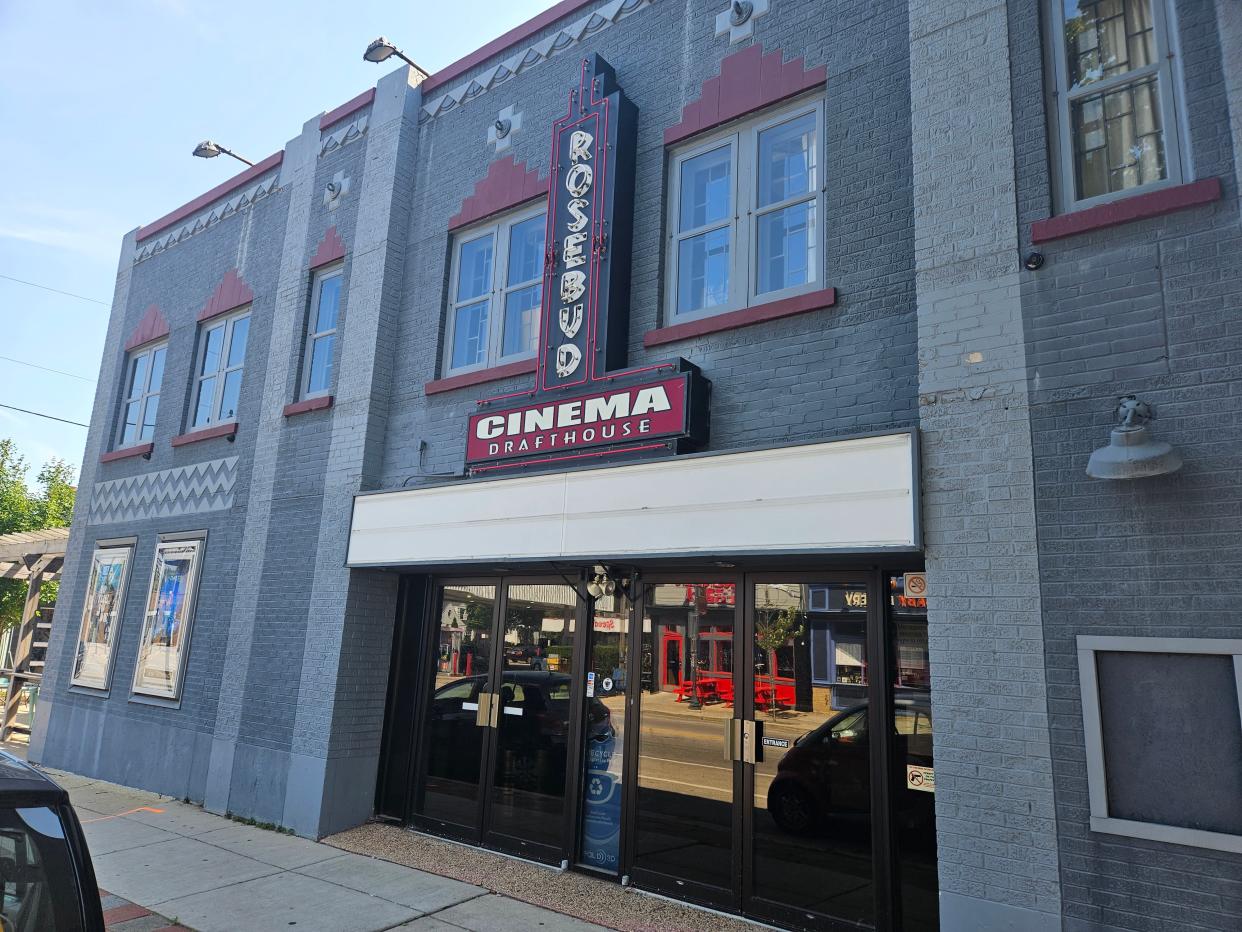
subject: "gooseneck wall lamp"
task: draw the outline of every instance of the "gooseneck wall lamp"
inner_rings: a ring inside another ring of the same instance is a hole
[[[385,37],[380,36],[369,44],[363,55],[364,60],[374,63],[381,63],[395,55],[425,77],[429,75],[428,71],[417,64]]]
[[[221,154],[225,154],[249,166],[253,166],[255,163],[220,145],[210,140],[204,140],[197,145],[192,152],[194,156],[202,158],[214,158]]]
[[[1131,395],[1120,398],[1117,410],[1118,425],[1112,430],[1109,444],[1095,451],[1090,457],[1086,471],[1090,478],[1117,480],[1147,478],[1171,474],[1182,467],[1182,457],[1170,444],[1157,440],[1152,436],[1148,425],[1155,417],[1155,408]]]

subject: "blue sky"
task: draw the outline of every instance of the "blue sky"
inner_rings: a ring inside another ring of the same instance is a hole
[[[370,88],[394,64],[371,65],[360,58],[369,40],[383,33],[432,73],[551,5],[553,0],[454,0],[450,3],[299,0],[114,0],[110,3],[0,0],[0,356],[0,403],[89,422],[122,236],[129,230],[157,218],[236,173],[243,166],[224,156],[210,161],[190,157],[194,143],[209,137],[256,161],[281,148],[309,118]],[[80,466],[87,430],[0,408],[0,437],[11,437],[31,464],[31,475],[52,456]],[[13,278],[71,292],[101,304],[18,284]],[[69,373],[63,376],[12,362],[16,359]]]

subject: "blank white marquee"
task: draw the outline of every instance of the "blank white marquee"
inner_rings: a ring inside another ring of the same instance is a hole
[[[355,500],[348,558],[349,566],[440,564],[516,560],[591,559],[600,557],[846,551],[918,547],[913,435],[900,434],[749,452],[665,460],[571,472],[516,477],[358,496]]]

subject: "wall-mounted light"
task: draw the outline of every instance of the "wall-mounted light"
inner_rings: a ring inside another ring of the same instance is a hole
[[[255,163],[237,154],[229,149],[210,140],[204,140],[195,147],[192,154],[196,157],[205,158],[214,158],[222,154],[227,155],[252,167]]]
[[[1045,258],[1043,254],[1038,252],[1030,252],[1027,256],[1024,262],[1024,267],[1029,271],[1036,271],[1043,267],[1045,263]]]
[[[1117,410],[1118,426],[1112,430],[1109,444],[1092,453],[1086,469],[1087,475],[1092,478],[1113,480],[1146,478],[1170,474],[1180,469],[1183,463],[1179,454],[1171,445],[1153,438],[1147,425],[1156,416],[1154,407],[1130,394],[1121,398]]]
[[[630,579],[616,570],[603,565],[595,565],[591,580],[587,584],[587,592],[593,598],[598,599],[619,593],[626,598],[630,598]]]
[[[401,59],[425,77],[429,76],[429,72],[418,65],[385,37],[380,36],[370,43],[364,53],[364,60],[374,63],[381,63],[394,55]]]
[[[730,15],[730,23],[734,28],[743,25],[751,16],[754,10],[753,3],[748,0],[734,0],[731,6]]]

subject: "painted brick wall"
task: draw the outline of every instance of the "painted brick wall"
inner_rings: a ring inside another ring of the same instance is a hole
[[[1221,177],[1226,195],[1217,204],[1041,245],[1047,263],[1038,273],[1023,273],[1021,292],[1027,345],[1041,578],[1064,924],[1066,930],[1221,930],[1242,928],[1242,856],[1090,832],[1083,730],[1075,644],[1077,635],[1240,637],[1242,632],[1229,580],[1236,576],[1242,551],[1242,467],[1237,452],[1242,433],[1235,411],[1242,355],[1242,277],[1236,158],[1229,129],[1242,112],[1237,62],[1229,63],[1221,48],[1242,48],[1242,24],[1234,4],[1177,0],[1175,8],[1192,178]],[[1040,49],[1028,39],[1038,28],[1032,4],[1010,3],[1016,149],[1022,243],[1029,243],[1029,223],[1052,213]],[[1090,452],[1107,442],[1117,397],[1132,392],[1157,405],[1156,435],[1178,446],[1186,465],[1174,476],[1130,483],[1089,480],[1084,471]]]
[[[421,127],[416,157],[405,289],[397,338],[388,429],[377,489],[420,484],[419,442],[427,442],[423,473],[453,473],[462,470],[466,418],[479,398],[531,385],[532,375],[427,397],[422,386],[443,374],[443,334],[450,245],[448,222],[494,158],[486,141],[488,127],[502,108],[513,105],[524,115],[510,152],[528,167],[548,172],[551,122],[563,115],[582,55],[597,51],[618,69],[619,80],[639,109],[639,123],[629,362],[635,366],[680,355],[701,366],[713,384],[711,450],[821,439],[843,434],[911,425],[916,417],[914,300],[912,276],[906,32],[904,4],[849,3],[836,5],[830,18],[814,3],[780,3],[756,22],[754,41],[789,58],[804,57],[807,68],[828,65],[825,247],[821,271],[841,295],[834,308],[646,350],[642,335],[664,322],[665,128],[678,122],[682,107],[698,97],[702,83],[718,73],[720,59],[750,42],[733,45],[714,34],[717,0],[662,0]]]
[[[942,927],[955,930],[1050,930],[1060,928],[1056,827],[1044,675],[1031,442],[1017,252],[1013,133],[1006,62],[1007,11],[1003,0],[977,0],[950,5],[912,6],[910,30],[918,317],[920,420],[924,443],[923,486],[937,786],[936,798]]]

